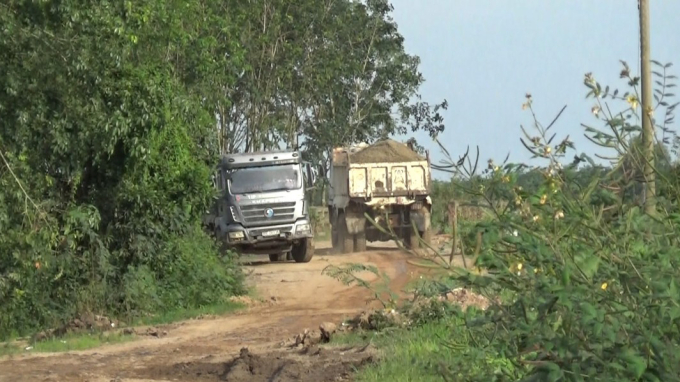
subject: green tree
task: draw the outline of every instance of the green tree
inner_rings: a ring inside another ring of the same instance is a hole
[[[180,278],[168,284],[168,276],[191,256],[201,259],[192,270],[210,287],[191,304],[212,303],[227,293],[240,291],[240,277],[235,267],[228,262],[216,267],[217,253],[211,240],[197,229],[198,217],[211,198],[208,164],[214,154],[214,108],[205,102],[205,95],[212,92],[209,76],[222,62],[211,57],[215,50],[212,35],[217,34],[202,27],[202,21],[220,18],[209,10],[224,12],[217,1],[187,4],[179,1],[98,2],[13,0],[0,4],[0,151],[3,160],[0,166],[0,297],[2,315],[0,335],[56,324],[86,310],[117,314],[148,309],[138,294],[128,293],[130,285],[145,283],[145,300],[165,301],[157,309],[170,309],[182,299],[162,299],[164,293],[181,293],[190,289]]]

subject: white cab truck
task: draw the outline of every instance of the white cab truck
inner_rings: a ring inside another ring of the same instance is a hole
[[[365,251],[367,241],[389,241],[391,237],[378,229],[366,218],[366,214],[384,228],[390,228],[410,248],[417,248],[420,243],[418,235],[426,242],[431,241],[431,208],[432,204],[430,196],[431,174],[429,154],[424,158],[402,143],[387,138],[372,145],[362,144],[345,148],[335,148],[332,153],[332,158],[329,176],[330,184],[328,202],[329,218],[332,229],[332,241],[334,249],[341,253],[348,253]],[[415,222],[416,230],[412,229]]]
[[[306,188],[314,183],[314,176],[308,163],[303,163],[298,151],[272,151],[223,155],[214,178],[219,195],[212,208],[203,218],[204,226],[213,232],[218,240],[230,248],[241,254],[268,255],[271,261],[282,261],[291,260],[302,263],[309,262],[314,254],[313,236],[306,198]]]

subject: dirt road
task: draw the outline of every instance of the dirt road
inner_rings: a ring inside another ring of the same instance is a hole
[[[0,360],[0,381],[89,381],[94,382],[187,381],[331,381],[349,379],[352,368],[372,361],[374,354],[370,349],[332,349],[321,348],[290,349],[280,344],[307,329],[317,329],[322,322],[338,323],[367,309],[367,302],[371,297],[370,291],[357,287],[346,287],[336,280],[320,274],[326,265],[350,262],[371,263],[387,273],[392,280],[393,290],[400,290],[425,269],[411,266],[407,261],[409,256],[388,243],[380,243],[380,247],[370,247],[368,251],[349,255],[333,255],[328,248],[329,243],[319,243],[316,255],[308,264],[284,263],[270,263],[267,259],[246,265],[249,283],[255,286],[259,297],[268,302],[225,317],[196,319],[158,328],[167,334],[158,337],[146,336],[132,342],[106,346],[93,350],[55,354],[28,354]]]

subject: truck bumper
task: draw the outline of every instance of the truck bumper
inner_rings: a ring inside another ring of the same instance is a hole
[[[301,219],[294,223],[257,227],[244,227],[239,224],[224,225],[220,227],[221,235],[220,240],[224,241],[228,247],[243,253],[258,255],[282,253],[291,251],[293,244],[313,237],[311,229],[311,223],[306,219]]]

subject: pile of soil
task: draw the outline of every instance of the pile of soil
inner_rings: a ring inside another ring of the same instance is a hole
[[[457,288],[448,292],[444,295],[439,297],[439,301],[447,301],[456,304],[460,305],[462,310],[466,310],[469,306],[474,306],[482,310],[486,310],[491,305],[491,301],[485,297],[463,288]]]
[[[419,161],[426,160],[404,144],[387,138],[386,140],[380,141],[356,153],[350,155],[350,161],[354,163],[390,163],[403,162]]]
[[[320,382],[343,381],[351,380],[352,375],[357,368],[376,361],[375,350],[367,347],[362,349],[338,349],[313,346],[294,351],[280,352],[274,352],[260,355],[251,353],[247,348],[241,349],[239,356],[225,363],[195,361],[179,363],[169,367],[165,366],[156,366],[134,372],[136,378],[163,379],[171,379],[177,381],[193,381],[266,382],[270,381],[285,382],[299,381],[306,382]]]
[[[56,337],[61,337],[67,334],[71,334],[93,332],[104,332],[116,329],[118,326],[118,322],[105,316],[97,315],[90,313],[86,313],[77,318],[70,321],[57,328],[45,330],[34,335],[32,340],[41,341]]]

